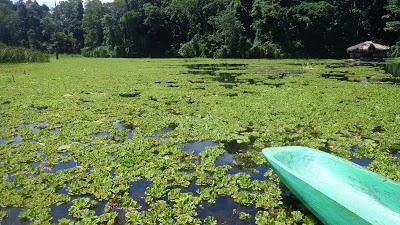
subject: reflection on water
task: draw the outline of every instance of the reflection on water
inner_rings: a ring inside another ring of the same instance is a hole
[[[217,145],[216,143],[211,140],[206,140],[204,141],[192,142],[185,144],[185,145],[182,149],[182,150],[187,152],[196,154],[197,155],[204,150],[205,150],[206,147],[209,147]]]
[[[196,194],[198,189],[199,189],[199,187],[196,182],[196,180],[194,181],[192,181],[190,185],[187,187],[183,187],[181,188],[181,192],[192,192],[190,193]]]
[[[249,174],[252,180],[268,180],[269,178],[270,177],[266,177],[265,174],[269,169],[270,168],[265,165],[261,165],[256,168],[240,168],[233,166],[232,169],[227,172],[227,174],[228,174],[246,173]]]
[[[215,165],[218,166],[224,165],[228,165],[232,164],[232,163],[234,160],[233,155],[234,157],[234,155],[226,151],[225,151],[223,155],[219,156],[215,162]]]
[[[111,135],[110,133],[106,131],[101,131],[103,132],[98,132],[91,135],[94,137],[107,136],[107,137]]]
[[[13,207],[8,207],[10,208],[1,209],[7,212],[7,217],[5,217],[2,221],[1,219],[1,224],[4,225],[21,225],[30,224],[26,221],[23,221],[19,220],[18,216],[21,210],[21,208]]]
[[[119,130],[123,131],[126,130],[128,131],[126,137],[128,140],[132,140],[133,138],[133,130],[137,127],[132,123],[123,123],[119,121],[115,121],[114,123],[114,127],[118,129]]]
[[[76,196],[70,199],[70,201],[63,203],[59,205],[54,205],[50,207],[50,211],[52,218],[53,222],[55,223],[60,219],[65,218],[69,219],[73,219],[69,214],[69,209],[72,205],[72,200],[79,198]],[[12,207],[8,207],[10,208],[6,208],[0,209],[7,212],[7,217],[0,221],[2,225],[22,225],[29,224],[29,221],[24,221],[20,219],[19,220],[19,215],[22,209],[23,208]],[[107,202],[101,201],[97,201],[97,205],[96,206],[93,210],[95,211],[95,216],[99,216],[103,213],[106,203]],[[89,196],[89,198],[95,200],[93,196]]]
[[[192,64],[184,65],[189,69],[188,74],[192,74],[194,75],[198,74],[203,75],[207,75],[214,76],[214,80],[223,83],[223,87],[231,89],[232,88],[236,86],[237,86],[237,82],[236,78],[239,76],[244,74],[243,72],[239,72],[246,70],[247,66],[247,64],[233,64],[224,63],[220,64]]]
[[[384,67],[385,72],[394,75],[392,76],[400,77],[400,63],[393,63],[389,64],[386,64]]]
[[[146,194],[145,193],[147,188],[151,185],[151,181],[150,181],[146,179],[142,179],[131,183],[129,187],[129,196],[137,202],[142,208],[142,210],[147,210],[149,207],[145,200],[146,196]]]
[[[50,129],[50,133],[55,134],[60,134],[61,133],[61,129],[59,128],[55,128],[51,130]]]
[[[54,223],[63,218],[72,219],[73,219],[69,214],[69,209],[72,205],[72,201],[76,199],[78,199],[78,197],[72,197],[70,201],[59,205],[54,205],[50,207],[52,217]],[[107,202],[101,201],[97,201],[96,207],[93,210],[95,211],[95,215],[97,216],[101,216],[99,215],[103,214],[106,203]],[[91,196],[89,196],[90,199],[95,200],[95,198]]]
[[[353,157],[352,159],[351,157],[351,162],[352,162],[364,167],[367,166],[372,163],[373,160],[365,158],[366,157],[358,158]]]
[[[219,196],[214,204],[203,203],[201,208],[200,206],[197,211],[200,219],[204,220],[208,216],[213,216],[218,222],[218,224],[231,225],[238,225],[255,224],[255,220],[254,218],[257,212],[256,206],[252,205],[248,206],[248,207],[240,205],[231,198],[226,196]],[[244,212],[250,214],[251,218],[246,219],[242,220],[238,217],[240,212]]]
[[[168,127],[155,131],[152,136],[152,139],[156,140],[165,141],[169,139],[170,138],[163,135],[164,134],[171,132],[177,128],[178,126],[178,124],[172,123],[173,124],[169,124]]]
[[[67,162],[59,162],[55,164],[52,170],[52,173],[54,173],[58,171],[72,168],[78,166],[76,165],[80,165],[73,159],[72,159]]]
[[[15,143],[17,145],[21,144],[22,140],[22,138],[21,134],[17,134],[17,135],[12,137],[12,139]]]

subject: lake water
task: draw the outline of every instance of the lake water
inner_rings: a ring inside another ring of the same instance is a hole
[[[392,74],[393,76],[400,77],[400,63],[389,63],[391,64],[386,64],[384,67],[385,72],[388,73]]]

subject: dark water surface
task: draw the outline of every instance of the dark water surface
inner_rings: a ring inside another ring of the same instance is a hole
[[[237,77],[244,74],[243,71],[247,69],[247,64],[234,64],[222,63],[220,64],[192,64],[184,65],[190,70],[186,73],[189,74],[197,75],[195,74],[214,76],[213,80],[222,83],[223,87],[230,89],[236,86],[238,82]]]
[[[100,131],[102,132],[98,132],[91,135],[94,137],[96,137],[107,136],[107,137],[111,135],[109,132],[105,131]]]
[[[197,155],[204,150],[205,150],[206,147],[209,147],[217,145],[218,144],[211,140],[203,140],[205,141],[192,142],[185,144],[182,150],[191,153],[195,153],[193,154]]]
[[[123,131],[127,130],[127,134],[126,137],[128,140],[132,140],[133,138],[133,130],[137,127],[132,123],[123,123],[119,121],[115,121],[114,123],[114,127],[119,130]]]
[[[351,162],[352,162],[364,167],[367,166],[373,162],[373,160],[363,157],[361,158],[357,158],[353,157],[352,159],[351,157]]]
[[[22,138],[21,134],[17,134],[17,135],[12,137],[12,139],[16,145],[17,145],[21,144],[22,140]]]
[[[197,209],[200,220],[204,220],[208,216],[213,216],[218,222],[218,224],[225,225],[238,225],[255,224],[255,220],[254,218],[257,212],[255,205],[251,205],[247,207],[237,204],[232,198],[225,196],[218,196],[215,203],[213,204],[206,203],[202,203],[202,206]],[[239,212],[244,212],[250,214],[252,218],[241,220],[239,218]]]
[[[129,187],[129,196],[133,199],[142,207],[141,210],[147,210],[149,207],[145,200],[146,195],[145,194],[146,189],[152,184],[152,182],[146,179],[142,179],[131,183]]]
[[[21,210],[22,210],[21,208],[13,207],[8,207],[8,208],[1,209],[5,211],[6,211],[8,216],[1,221],[1,224],[4,225],[24,225],[29,224],[28,222],[19,220],[19,218],[18,216]]]
[[[393,63],[389,64],[386,64],[384,67],[385,72],[391,74],[396,77],[400,77],[400,63]]]

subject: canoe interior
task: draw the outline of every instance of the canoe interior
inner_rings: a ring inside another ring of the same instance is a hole
[[[348,217],[354,221],[361,221],[357,224],[400,224],[400,186],[396,183],[388,179],[371,172],[355,164],[348,161],[321,151],[303,147],[292,147],[270,148],[263,150],[263,152],[271,166],[284,182],[310,210],[317,214],[320,219],[327,224],[338,224],[337,219],[335,223],[331,223],[332,219],[327,217],[334,217],[337,211],[337,216]],[[315,195],[320,195],[321,202],[315,199]],[[325,215],[327,212],[334,215]],[[337,210],[343,211],[342,215]]]

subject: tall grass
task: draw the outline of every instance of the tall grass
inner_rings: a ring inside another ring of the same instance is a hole
[[[33,62],[48,62],[50,57],[49,54],[35,50],[19,47],[13,47],[7,46],[3,44],[0,44],[0,63],[12,63]]]
[[[115,57],[117,56],[116,51],[117,50],[111,49],[107,46],[99,46],[97,47],[92,49],[86,47],[81,50],[83,56],[85,57],[89,57],[106,58]]]

